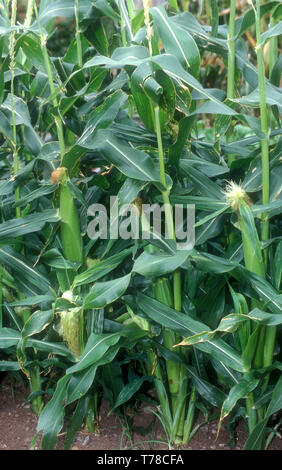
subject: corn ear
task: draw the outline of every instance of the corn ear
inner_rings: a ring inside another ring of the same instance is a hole
[[[239,208],[239,212],[240,216],[239,219],[242,236],[245,264],[247,269],[263,277],[264,279],[265,275],[264,264],[261,250],[260,243],[255,225],[254,218],[250,208],[247,204],[243,201]]]
[[[68,185],[69,178],[68,177],[67,169],[63,167],[60,167],[53,172],[51,176],[52,183],[60,183],[60,206],[61,228],[61,237],[64,256],[70,261],[81,263],[83,258],[82,247],[82,243],[79,219],[74,197]]]
[[[82,262],[82,242],[81,238],[80,227],[77,210],[75,205],[74,198],[67,184],[62,184],[60,191],[60,212],[62,224],[61,227],[61,233],[64,256],[69,260],[75,262]]]
[[[60,312],[61,318],[60,329],[60,333],[64,340],[68,345],[69,349],[74,353],[76,357],[79,357],[82,351],[83,347],[83,317],[81,309],[82,308],[76,307],[75,308]]]
[[[264,278],[265,278],[265,271],[263,258],[257,231],[255,225],[254,218],[250,208],[246,202],[243,200],[239,207],[239,219],[242,236],[245,264],[247,269]],[[260,368],[263,364],[265,333],[265,326],[259,328],[258,339],[253,361],[254,368]],[[252,307],[260,306],[259,302],[252,300]]]
[[[253,214],[250,207],[251,205],[251,201],[244,189],[240,186],[233,182],[230,182],[225,191],[226,201],[237,214],[241,232],[244,254],[245,265],[248,270],[265,278],[265,273],[263,260],[259,238],[256,228]]]

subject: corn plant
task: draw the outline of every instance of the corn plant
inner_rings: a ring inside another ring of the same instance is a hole
[[[39,415],[38,426],[44,449],[55,449],[61,428],[66,425],[65,448],[70,448],[83,422],[92,431],[97,428],[99,407],[103,395],[112,411],[123,417],[128,407],[146,399],[157,407],[151,414],[159,418],[171,445],[187,444],[196,431],[195,418],[200,415],[207,421],[220,408],[219,431],[224,418],[237,419],[243,408],[250,432],[245,449],[256,449],[268,446],[267,429],[273,415],[281,409],[281,356],[279,348],[281,337],[281,193],[280,62],[278,55],[281,9],[279,2],[257,2],[236,10],[236,2],[230,2],[230,10],[222,15],[227,2],[205,2],[202,22],[196,19],[193,2],[173,2],[155,7],[147,0],[140,4],[122,1],[27,1],[26,18],[17,21],[17,2],[1,1],[1,45],[2,61],[0,73],[1,195],[0,261],[1,265],[1,369],[24,375],[30,384],[32,408]],[[129,203],[138,216],[143,236],[111,237],[108,229],[101,237],[91,237],[89,230],[94,202],[117,213],[112,229],[118,224],[132,230],[125,213],[117,211]],[[195,205],[195,244],[183,250],[177,245],[178,229],[172,214],[179,203]],[[73,21],[74,33],[61,57],[53,56],[51,46],[57,16]],[[156,234],[152,223],[144,216],[143,204],[163,203],[168,237]],[[272,51],[268,78],[263,53],[268,44]],[[220,63],[222,82],[216,76]],[[119,197],[112,207],[112,196]],[[248,58],[251,53],[257,68]]]

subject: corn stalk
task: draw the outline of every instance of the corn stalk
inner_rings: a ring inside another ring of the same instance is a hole
[[[82,53],[81,34],[79,26],[79,14],[78,9],[79,5],[78,4],[78,0],[75,0],[74,10],[75,14],[76,34],[75,33],[77,48],[77,58],[78,66],[81,70],[82,66],[82,59],[83,61]]]
[[[261,141],[262,174],[262,204],[269,204],[269,136],[266,96],[265,71],[263,55],[263,45],[261,41],[260,5],[261,4],[260,0],[256,0],[256,8],[254,8],[256,21],[256,48],[258,68],[259,92],[260,99],[261,129],[265,136]],[[270,327],[265,327],[264,337],[263,363],[264,367],[271,366],[273,355],[276,336],[276,327],[272,326]],[[269,221],[267,213],[262,213],[262,223],[261,238],[263,242],[269,239]],[[268,252],[266,248],[264,251],[264,264],[267,269],[268,256]]]
[[[235,27],[236,5],[236,0],[231,0],[230,5],[229,29],[228,34],[228,59],[227,82],[227,98],[231,100],[234,98],[235,84],[235,50],[236,46],[235,35]],[[228,155],[228,164],[230,167],[235,158],[234,155]],[[232,131],[228,129],[227,138],[228,142],[232,141]]]

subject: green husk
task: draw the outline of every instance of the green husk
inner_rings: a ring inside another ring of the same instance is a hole
[[[79,219],[74,197],[68,185],[69,179],[67,169],[63,167],[60,167],[52,173],[51,178],[53,183],[56,182],[60,184],[60,206],[61,228],[61,235],[64,257],[70,261],[81,263],[83,259],[82,243]]]
[[[239,220],[241,231],[243,246],[245,263],[247,268],[251,271],[265,278],[265,273],[263,259],[258,236],[254,221],[254,218],[250,208],[243,200],[239,208]]]
[[[82,245],[80,227],[78,215],[77,210],[75,204],[74,198],[67,184],[62,184],[60,190],[60,204],[61,226],[61,233],[64,256],[69,260],[75,262],[81,263],[83,258],[82,253]]]

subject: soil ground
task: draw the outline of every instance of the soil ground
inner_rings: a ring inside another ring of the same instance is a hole
[[[100,419],[100,428],[98,433],[89,433],[82,429],[77,435],[72,450],[137,450],[168,449],[161,427],[156,423],[154,430],[148,433],[145,437],[136,433],[129,435],[114,415],[107,416],[108,412],[107,406],[103,404],[101,408]],[[28,450],[36,431],[37,420],[26,401],[29,392],[11,386],[5,382],[0,385],[0,450]],[[232,448],[236,450],[242,449],[246,440],[247,434],[245,423],[241,423],[236,429],[235,446],[229,447],[230,437],[225,422],[216,441],[217,425],[217,420],[202,426],[186,447],[182,447],[183,450],[228,450]],[[146,427],[151,422],[153,414],[144,407],[134,418],[134,425]],[[268,449],[282,450],[282,439],[275,438]],[[64,434],[63,431],[58,443],[58,449],[63,449]],[[34,449],[40,449],[39,441]]]

